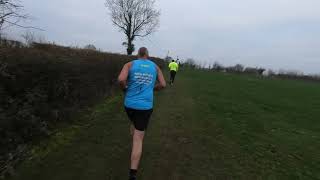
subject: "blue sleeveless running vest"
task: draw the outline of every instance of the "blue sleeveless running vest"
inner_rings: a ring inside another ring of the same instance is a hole
[[[129,71],[128,80],[127,84],[128,86],[126,93],[124,105],[125,105],[125,107],[134,109],[139,110],[149,110],[153,108],[153,98],[154,88],[156,81],[157,75],[157,71],[156,64],[149,60],[136,60],[132,62],[132,65]]]

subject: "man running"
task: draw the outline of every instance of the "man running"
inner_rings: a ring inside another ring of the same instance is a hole
[[[149,120],[153,111],[153,96],[154,90],[160,90],[166,87],[166,82],[164,78],[163,74],[160,68],[153,62],[149,60],[149,54],[147,48],[143,47],[138,50],[138,59],[131,62],[125,64],[118,78],[121,87],[125,92],[125,96],[124,105],[128,116],[132,123],[131,128],[131,133],[133,137],[133,140],[131,156],[131,162],[129,176],[129,180],[136,180],[136,177],[138,168],[142,153],[143,142],[145,131],[147,128]]]
[[[170,75],[170,85],[173,85],[175,78],[177,72],[179,68],[179,66],[173,59],[172,61],[169,65]]]

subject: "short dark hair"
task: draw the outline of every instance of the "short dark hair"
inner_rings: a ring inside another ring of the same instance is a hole
[[[175,62],[173,59],[172,62]]]
[[[149,53],[147,48],[145,47],[141,47],[138,52],[138,57],[140,57],[149,56]]]

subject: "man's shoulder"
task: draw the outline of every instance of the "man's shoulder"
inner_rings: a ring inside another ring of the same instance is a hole
[[[134,61],[130,61],[126,63],[125,66],[127,66],[131,67]]]

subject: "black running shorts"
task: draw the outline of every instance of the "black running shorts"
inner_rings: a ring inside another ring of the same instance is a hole
[[[137,110],[125,107],[126,112],[130,120],[133,124],[137,130],[141,131],[145,131],[146,130],[148,126],[149,120],[153,112],[153,109],[147,110]]]

